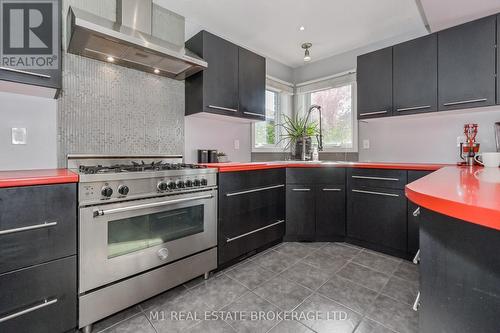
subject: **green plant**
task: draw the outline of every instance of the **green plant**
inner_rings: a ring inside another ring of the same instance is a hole
[[[319,134],[318,128],[318,124],[315,122],[308,122],[306,125],[306,118],[296,115],[290,117],[284,114],[282,124],[277,125],[284,130],[279,141],[280,142],[286,142],[285,149],[287,149],[291,146],[293,146],[296,142],[301,141],[303,137],[312,137]]]

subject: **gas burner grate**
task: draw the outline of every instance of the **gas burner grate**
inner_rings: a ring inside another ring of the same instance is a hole
[[[194,164],[176,163],[165,163],[161,161],[158,162],[146,163],[144,161],[138,162],[133,162],[130,164],[117,164],[108,166],[97,165],[93,166],[79,165],[79,172],[83,174],[95,174],[114,173],[133,172],[156,171],[174,170],[189,169],[201,169],[207,167],[203,165]]]

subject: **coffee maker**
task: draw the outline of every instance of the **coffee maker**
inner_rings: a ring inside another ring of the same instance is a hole
[[[464,124],[464,133],[466,141],[460,143],[460,158],[464,161],[458,164],[465,165],[474,165],[475,163],[474,157],[478,154],[480,146],[479,142],[476,142],[476,138],[478,131],[478,124]]]

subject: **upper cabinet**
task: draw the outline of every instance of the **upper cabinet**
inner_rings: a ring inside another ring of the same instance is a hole
[[[436,111],[437,107],[437,39],[436,35],[430,35],[420,38],[394,46],[393,51],[393,75],[394,83],[393,87],[394,99],[394,115],[400,115]]]
[[[207,69],[186,79],[185,85],[186,93],[186,116],[203,112],[251,120],[265,120],[265,79],[266,75],[265,58],[253,53],[206,31],[201,31],[185,43],[188,48],[206,60],[208,64]]]
[[[54,13],[61,13],[61,0],[51,0],[48,5],[57,7],[50,11],[41,11],[42,19],[47,21],[51,25],[47,27],[54,30],[50,34],[36,35],[39,44],[34,47],[31,46],[27,33],[21,41],[22,48],[13,49],[13,53],[8,53],[8,50],[4,50],[4,60],[0,67],[0,91],[16,93],[49,98],[57,98],[61,85],[62,78],[61,23],[61,16],[60,14],[53,19],[59,24],[53,24],[52,18],[47,18]],[[7,20],[14,19],[15,15],[5,15]],[[24,7],[18,9],[22,12],[30,10]],[[11,23],[10,29],[17,29]],[[21,68],[20,64],[25,64]]]
[[[438,53],[439,105],[439,110],[459,109],[482,106],[495,105],[496,81],[495,75],[496,69],[496,16],[491,16],[439,32],[438,37],[439,49]]]
[[[390,116],[392,113],[392,99],[393,75],[392,66],[393,60],[392,47],[359,56],[357,62],[358,115],[359,119]]]

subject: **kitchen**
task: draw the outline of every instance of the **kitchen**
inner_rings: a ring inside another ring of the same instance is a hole
[[[498,332],[500,261],[495,254],[500,243],[500,54],[496,46],[500,36],[500,7],[495,0],[434,2],[429,0],[337,1],[208,1],[140,0],[1,0],[2,29],[0,79],[0,332],[204,332]]]

